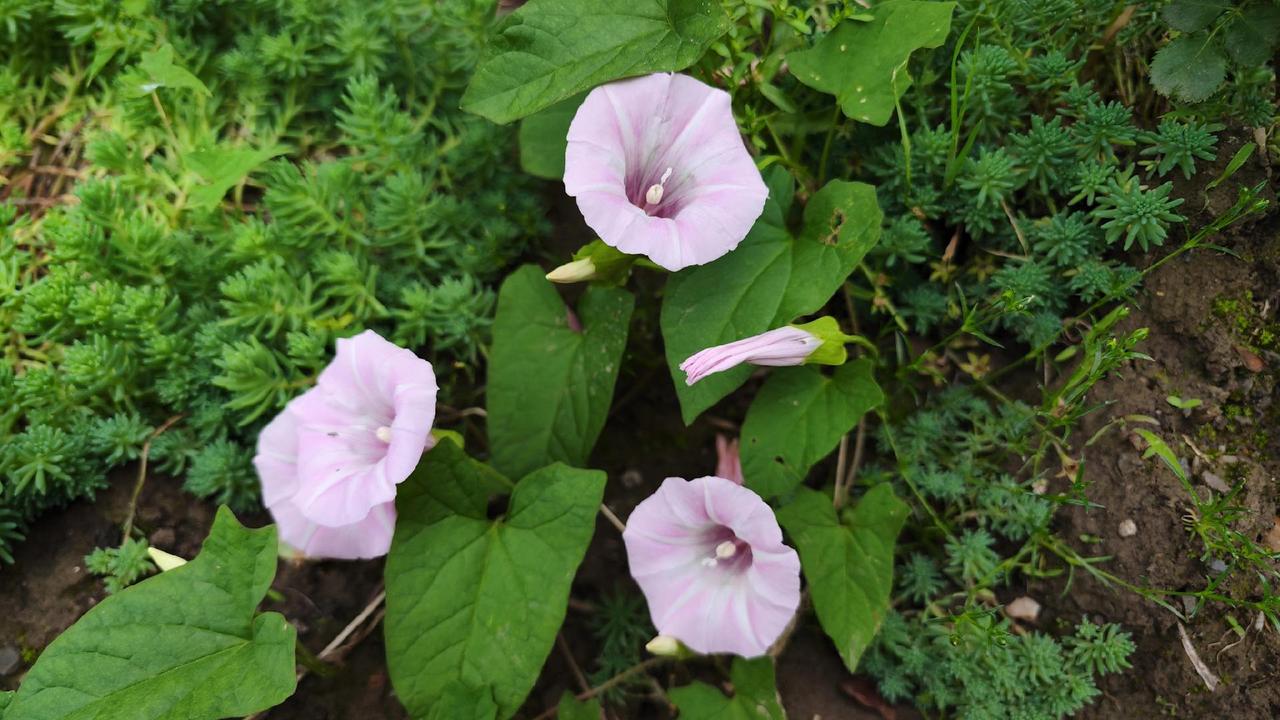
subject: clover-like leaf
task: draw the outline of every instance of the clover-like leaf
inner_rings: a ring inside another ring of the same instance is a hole
[[[872,361],[864,359],[840,365],[830,377],[813,366],[780,369],[771,375],[753,401],[742,427],[740,451],[744,478],[748,487],[765,497],[786,493],[801,483],[812,466],[832,452],[842,437],[852,429],[866,412],[883,402],[884,396],[874,379]]]
[[[50,644],[32,667],[3,716],[5,720],[207,720],[248,715],[272,707],[287,698],[295,688],[295,631],[279,613],[255,614],[276,572],[278,544],[275,526],[247,531],[224,506],[220,509],[200,554],[187,564],[144,581],[102,601]]]
[[[515,713],[534,684],[565,615],[571,582],[592,536],[605,482],[604,473],[554,464],[531,473],[513,487],[498,472],[470,458],[453,443],[441,443],[426,454],[415,473],[399,487],[397,499],[398,522],[385,570],[387,593],[386,637],[388,668],[398,695],[414,717],[428,717],[440,705],[483,709],[483,701],[468,705],[459,688],[487,688],[502,719]],[[492,501],[511,491],[508,513],[492,518]]]
[[[954,2],[927,2],[919,0],[889,0],[874,5],[870,23],[847,19],[841,22],[811,49],[790,53],[787,58],[791,71],[800,82],[813,88],[836,96],[845,116],[874,125],[885,125],[892,115],[898,99],[912,83],[905,66],[912,52],[922,48],[936,48],[944,42],[950,30],[951,16],[955,6]]]
[[[854,672],[862,655],[872,642],[889,609],[893,580],[893,562],[896,539],[909,512],[908,506],[894,495],[891,484],[883,483],[870,489],[843,521],[839,518],[828,495],[806,488],[800,488],[795,498],[777,512],[778,519],[796,546],[818,619],[824,631],[833,641],[848,670]]]
[[[211,207],[217,205],[231,188],[241,181],[260,165],[270,159],[285,153],[288,149],[281,146],[272,146],[259,149],[237,146],[212,146],[188,153],[184,157],[187,168],[199,176],[204,182],[189,193],[189,204],[193,207]]]
[[[601,706],[599,700],[594,698],[580,702],[570,693],[566,692],[562,697],[557,708],[557,719],[562,720],[601,720]]]
[[[1240,15],[1227,24],[1223,33],[1223,43],[1232,60],[1241,65],[1248,66],[1259,66],[1266,62],[1280,41],[1280,4],[1258,2],[1242,6]]]
[[[1173,0],[1162,9],[1162,16],[1171,27],[1182,32],[1195,32],[1206,28],[1230,6],[1229,0]]]
[[[730,673],[734,694],[730,698],[716,688],[702,682],[697,682],[670,690],[669,694],[671,701],[679,708],[679,720],[786,720],[786,715],[779,698],[775,685],[775,672],[772,659],[768,656],[750,660],[739,657],[734,658]]]
[[[145,96],[163,87],[176,89],[180,88],[193,90],[207,96],[213,95],[204,83],[196,76],[184,68],[174,63],[174,50],[171,45],[166,44],[155,50],[142,53],[135,75],[129,76],[138,80],[137,84],[128,87],[128,94],[137,97]]]
[[[503,124],[532,114],[594,86],[617,79],[649,73],[679,71],[695,63],[714,41],[730,29],[729,19],[718,1],[702,0],[532,0],[503,20],[460,103],[463,109]]]

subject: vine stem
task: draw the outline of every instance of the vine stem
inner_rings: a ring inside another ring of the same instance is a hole
[[[128,540],[132,531],[135,518],[138,501],[146,480],[147,468],[150,449],[153,441],[185,416],[179,413],[169,418],[160,426],[154,430],[144,443],[140,454],[138,475],[130,499],[126,517],[122,525],[122,543]]]
[[[588,700],[620,684],[636,674],[643,673],[668,661],[670,658],[663,656],[656,656],[643,661],[620,672],[599,685],[577,694],[575,698],[580,702]],[[556,717],[558,713],[558,707],[552,706],[533,719],[536,720],[549,720]]]
[[[602,503],[600,506],[600,513],[616,528],[619,533],[625,532],[626,527],[625,524],[606,504]]]

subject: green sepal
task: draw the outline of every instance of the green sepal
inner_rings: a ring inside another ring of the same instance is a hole
[[[842,365],[847,361],[848,355],[845,344],[857,340],[857,337],[844,334],[840,329],[838,322],[832,316],[824,316],[806,323],[790,325],[805,331],[821,340],[822,344],[807,357],[803,364]]]

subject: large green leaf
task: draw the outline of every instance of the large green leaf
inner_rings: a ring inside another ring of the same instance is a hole
[[[473,689],[460,682],[454,681],[444,688],[438,701],[432,705],[426,720],[495,720],[499,711],[490,688]]]
[[[0,718],[2,718],[4,714],[4,710],[8,707],[12,700],[15,693],[11,692],[0,692]]]
[[[822,308],[879,238],[882,215],[877,203],[873,186],[834,180],[813,196],[806,208],[800,237],[792,237],[783,224],[791,201],[792,181],[783,170],[775,170],[766,177],[771,196],[762,216],[739,248],[710,264],[687,269],[673,275],[667,286],[661,313],[661,326],[669,365],[686,424],[742,384],[752,371],[748,365],[710,376],[689,387],[679,365],[692,354],[708,347],[742,339],[785,324]]]
[[[906,65],[911,53],[920,48],[936,48],[944,42],[949,32],[954,3],[913,0],[890,0],[874,4],[872,21],[843,20],[811,49],[789,54],[787,58],[791,71],[799,81],[815,89],[835,95],[845,116],[867,123],[882,126],[888,122],[899,98],[912,83]]]
[[[830,453],[866,412],[883,402],[884,396],[874,379],[872,362],[866,358],[840,365],[830,377],[813,366],[780,369],[773,374],[763,386],[749,408],[741,433],[741,454],[743,474],[747,485],[764,497],[780,495],[793,489],[802,482],[812,466]]]
[[[493,330],[494,340],[490,357],[487,396],[488,428],[494,466],[512,478],[557,461],[579,466],[584,465],[605,423],[627,338],[634,297],[621,288],[589,287],[578,304],[578,329],[571,325],[570,312],[554,287],[536,266],[524,266],[511,275],[501,287]]]
[[[830,636],[849,672],[856,671],[859,660],[874,638],[889,608],[893,577],[894,544],[909,511],[908,506],[894,495],[891,484],[883,483],[870,489],[841,522],[828,495],[802,487],[793,501],[778,511],[778,519],[796,545],[818,619],[825,632]]]
[[[697,682],[670,690],[669,697],[679,710],[679,720],[787,720],[775,686],[775,674],[772,659],[765,657],[749,660],[737,656],[733,662],[730,673],[734,693],[733,697],[727,697],[719,690],[705,683]]]
[[[504,20],[479,65],[461,101],[462,108],[502,124],[524,117],[583,91],[612,80],[649,73],[681,70],[695,63],[714,41],[730,29],[729,19],[717,0],[532,0]]]
[[[531,473],[515,486],[506,517],[490,519],[490,501],[511,488],[509,482],[495,471],[469,457],[453,443],[441,443],[427,453],[415,473],[400,486],[397,499],[398,521],[386,567],[387,611],[385,627],[388,667],[398,695],[415,717],[425,717],[443,701],[458,706],[458,687],[489,687],[501,718],[510,717],[518,708],[536,680],[565,615],[571,582],[591,538],[605,482],[604,473],[553,465]]]
[[[295,631],[279,613],[255,614],[275,574],[278,548],[275,527],[247,531],[223,506],[198,557],[187,564],[144,581],[102,601],[48,646],[28,674],[4,716],[5,720],[207,720],[248,715],[276,705],[288,697],[295,688]]]
[[[1190,103],[1200,102],[1208,98],[1222,86],[1226,76],[1227,60],[1220,43],[1211,35],[1202,32],[1175,38],[1156,53],[1150,68],[1151,82],[1160,93]]]
[[[518,133],[521,167],[526,172],[546,179],[559,180],[563,179],[568,130],[585,95],[578,95],[562,101],[522,120]]]

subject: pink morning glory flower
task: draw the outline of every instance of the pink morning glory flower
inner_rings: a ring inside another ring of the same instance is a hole
[[[564,181],[567,193],[575,198],[587,223],[605,243],[625,253],[645,256],[670,271],[711,262],[736,248],[762,212],[768,191],[732,119],[730,95],[685,75],[659,73],[603,85],[590,92],[575,115],[568,131]]]
[[[389,342],[370,330],[351,338],[338,340],[335,360],[320,374],[316,386],[291,402],[261,431],[254,463],[262,483],[264,502],[276,521],[282,542],[311,557],[366,558],[381,556],[388,551],[394,527],[396,486],[411,474],[431,442],[430,432],[435,410],[437,387],[432,366],[412,353]]]
[[[709,375],[731,369],[743,363],[765,366],[791,366],[803,364],[823,343],[822,339],[802,329],[792,326],[784,326],[764,333],[726,344],[707,348],[691,356],[680,365],[680,369],[686,373],[686,383],[690,386]]]
[[[785,630],[800,603],[800,564],[796,551],[782,543],[782,534],[772,510],[756,493],[727,479],[713,476],[691,480],[668,477],[654,494],[640,503],[629,517],[623,537],[632,574],[648,601],[651,617],[661,636],[673,637],[698,653],[732,653],[748,657],[763,655]]]

